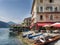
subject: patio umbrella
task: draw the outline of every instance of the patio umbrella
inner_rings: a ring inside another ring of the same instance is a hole
[[[55,23],[50,26],[56,27],[60,27],[60,23]]]

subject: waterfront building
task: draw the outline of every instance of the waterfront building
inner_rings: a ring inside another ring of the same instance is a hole
[[[26,17],[28,18],[25,18],[23,22],[24,22],[24,26],[27,27],[29,27],[31,24],[31,17]]]
[[[31,12],[32,16],[31,20],[32,20],[30,28],[35,27],[34,29],[37,30],[39,30],[40,27],[46,24],[51,24],[56,22],[60,22],[60,0],[33,0],[33,2]]]

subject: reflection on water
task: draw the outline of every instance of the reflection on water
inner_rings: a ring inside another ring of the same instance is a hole
[[[9,28],[0,28],[0,45],[22,45],[22,41],[21,43],[16,37],[10,37],[9,34]]]

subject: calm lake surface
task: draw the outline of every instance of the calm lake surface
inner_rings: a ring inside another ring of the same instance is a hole
[[[18,38],[11,36],[10,38],[9,34],[10,30],[9,32],[9,28],[0,28],[0,45],[22,45],[22,42],[17,39]]]

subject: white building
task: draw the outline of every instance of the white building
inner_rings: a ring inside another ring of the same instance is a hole
[[[37,25],[36,26],[38,29],[39,27],[44,25],[45,24],[48,24],[56,22],[60,22],[60,0],[33,0],[32,9],[31,11],[32,17],[31,21],[32,19],[31,25]],[[31,26],[31,27],[32,27],[33,26]],[[43,24],[42,24],[42,23],[43,23]]]

